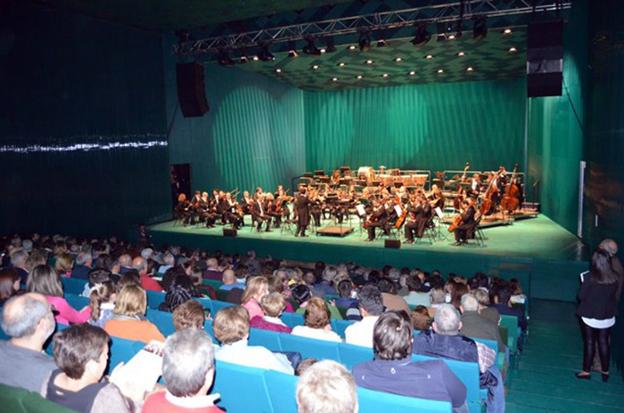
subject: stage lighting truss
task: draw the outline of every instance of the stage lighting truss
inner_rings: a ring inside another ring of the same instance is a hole
[[[189,56],[216,53],[220,50],[236,50],[244,48],[254,48],[261,44],[269,43],[274,46],[292,41],[327,38],[332,36],[357,35],[362,28],[368,28],[372,33],[382,30],[389,31],[409,27],[418,27],[418,23],[435,24],[459,21],[467,22],[479,17],[487,18],[491,27],[497,27],[491,23],[498,18],[502,18],[508,23],[515,20],[518,25],[526,24],[528,17],[535,13],[539,14],[549,12],[571,9],[572,0],[509,0],[502,2],[487,0],[466,0],[462,1],[454,1],[406,9],[346,17],[281,26],[227,35],[217,36],[194,40],[190,37],[186,40],[181,37],[174,47],[174,53],[179,56]]]

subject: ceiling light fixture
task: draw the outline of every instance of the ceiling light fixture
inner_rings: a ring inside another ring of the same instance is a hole
[[[296,49],[296,43],[295,41],[291,41],[289,42],[288,43],[288,56],[291,58],[295,58],[299,55]]]
[[[338,80],[338,78],[337,77],[333,77],[332,80],[333,82],[337,82]]]
[[[338,64],[339,67],[344,67],[345,65],[345,63],[343,62],[341,62],[339,63]]]
[[[276,67],[275,72],[279,74],[280,72],[281,74],[282,70],[281,68],[277,68]]]
[[[389,76],[389,74],[387,73],[383,73],[382,76],[384,78],[388,78]]]
[[[314,70],[318,70],[319,69],[319,65],[315,65],[317,64],[314,65],[313,64],[311,68]]]
[[[461,51],[456,54],[458,55],[456,56],[461,57],[465,56],[465,52]]]
[[[504,28],[503,34],[506,35],[511,35],[512,33],[512,29],[508,28],[506,28],[505,30]]]
[[[473,72],[474,70],[474,68],[470,66],[466,68],[466,71],[469,72]]]
[[[364,77],[362,75],[358,75],[355,77],[359,80],[360,80]]]
[[[365,61],[366,64],[371,65],[375,62],[374,61],[369,59]]]
[[[424,57],[428,60],[429,60],[433,58],[433,55],[429,54]]]
[[[437,70],[437,73],[440,74],[444,73],[444,70],[440,68],[440,69]]]
[[[400,57],[397,57],[393,60],[397,63],[399,63],[403,61],[404,60]]]
[[[409,72],[409,75],[412,76],[416,75],[416,71],[413,70]]]
[[[518,51],[516,47],[510,47],[508,50],[509,53],[517,53],[517,51]]]

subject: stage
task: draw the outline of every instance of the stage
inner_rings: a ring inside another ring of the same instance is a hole
[[[578,273],[587,269],[587,252],[576,236],[543,215],[536,218],[515,222],[509,225],[484,229],[485,245],[481,246],[475,242],[461,246],[455,246],[453,236],[443,227],[440,232],[447,238],[432,243],[428,238],[413,244],[402,243],[400,249],[384,248],[384,237],[366,243],[366,234],[361,232],[358,224],[353,224],[355,231],[344,237],[327,237],[311,234],[306,238],[296,238],[293,231],[275,229],[271,232],[258,232],[247,225],[239,230],[236,237],[225,237],[221,226],[210,229],[204,227],[186,226],[170,221],[150,226],[149,231],[155,244],[179,245],[211,251],[220,250],[227,253],[244,252],[253,248],[261,256],[269,255],[275,258],[303,261],[321,260],[328,263],[353,262],[366,266],[380,267],[386,264],[397,266],[419,267],[425,270],[439,269],[444,273],[453,272],[468,276],[479,270],[507,278],[518,277],[531,297],[570,301],[574,301],[578,286]]]

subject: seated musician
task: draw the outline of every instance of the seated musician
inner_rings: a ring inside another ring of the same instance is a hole
[[[283,185],[278,185],[275,195],[276,210],[280,213],[281,220],[288,222],[290,221],[290,213],[289,202],[292,198],[287,195],[287,191],[284,190]]]
[[[432,209],[439,208],[442,210],[444,210],[445,203],[445,199],[442,193],[442,190],[435,184],[433,184],[431,188],[431,193],[429,196],[429,200],[433,202],[430,203]]]
[[[470,197],[478,197],[481,191],[481,186],[482,186],[479,174],[475,173],[470,180],[470,186],[467,191],[467,195]]]
[[[252,197],[250,196],[249,191],[244,191],[243,194],[243,198],[241,202],[244,216],[245,215],[251,215],[254,201]]]
[[[474,206],[474,198],[468,198],[463,201],[462,206],[461,222],[454,231],[454,235],[456,240],[456,245],[464,244],[469,237],[472,237],[472,233],[474,229],[476,217],[476,210]]]
[[[266,212],[272,219],[274,224],[274,228],[278,229],[280,227],[282,218],[281,213],[278,209],[273,194],[269,192],[264,194],[265,201],[264,205]]]
[[[421,193],[422,194],[417,195],[416,200],[408,210],[409,215],[409,219],[405,226],[405,235],[407,239],[407,243],[411,243],[414,242],[414,233],[417,238],[422,238],[427,224],[430,220],[432,216],[432,209],[430,204],[425,195]]]
[[[216,212],[213,207],[213,204],[207,192],[203,192],[202,194],[200,207],[201,209],[201,215],[200,222],[205,222],[207,228],[211,228],[215,226],[216,218]]]
[[[175,208],[175,212],[176,218],[182,220],[184,224],[187,224],[190,218],[190,207],[191,205],[184,193],[179,193],[177,200],[178,202]]]
[[[237,200],[233,199],[230,192],[225,193],[225,207],[224,214],[225,220],[231,224],[235,229],[239,229],[242,226],[243,220],[242,212],[239,212],[239,206]]]
[[[263,194],[259,194],[253,203],[252,214],[253,218],[257,223],[257,232],[261,231],[262,224],[266,222],[266,231],[269,232],[272,230],[270,228],[271,224],[271,217],[266,210]]]
[[[379,201],[374,201],[372,213],[368,219],[365,225],[368,233],[368,241],[373,241],[375,238],[375,228],[382,228],[385,235],[389,235],[388,219],[388,215],[385,204]]]
[[[321,198],[318,194],[318,190],[314,190],[310,197],[309,197],[311,202],[310,205],[310,211],[311,215],[314,220],[314,224],[317,228],[321,226],[322,209],[323,209],[322,204],[323,203]]]

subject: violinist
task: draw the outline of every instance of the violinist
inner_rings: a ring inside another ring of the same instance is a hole
[[[241,200],[243,213],[245,215],[251,215],[254,201],[252,197],[250,196],[249,191],[244,191],[243,193],[243,197],[242,202]]]
[[[215,226],[216,219],[217,215],[212,203],[207,192],[203,192],[201,196],[201,219],[200,217],[201,222],[205,222],[207,228],[211,228]]]
[[[281,225],[281,221],[282,217],[277,205],[275,201],[274,195],[269,192],[264,194],[265,201],[264,206],[267,213],[272,219],[274,224],[274,228],[278,229]]]
[[[299,190],[299,193],[294,202],[294,207],[296,211],[297,221],[297,226],[295,234],[295,237],[301,236],[302,237],[308,237],[305,233],[310,221],[310,201],[306,193],[306,188],[302,185]],[[319,212],[319,220],[320,218],[320,210]]]
[[[429,203],[432,209],[439,208],[443,210],[444,208],[445,203],[445,199],[441,189],[435,184],[433,184],[431,188],[431,194],[427,197],[430,202],[431,203]]]
[[[481,191],[481,182],[480,177],[478,173],[475,173],[470,180],[470,185],[467,191],[467,196],[477,198],[479,195]]]
[[[279,214],[282,220],[288,222],[290,219],[290,212],[289,203],[292,198],[287,195],[287,191],[285,191],[282,185],[279,185],[275,194],[275,198],[276,210]]]
[[[225,205],[224,214],[225,220],[231,224],[235,229],[239,229],[242,225],[243,220],[242,209],[236,200],[232,198],[231,193],[227,192],[224,197],[225,201]]]
[[[418,221],[419,209],[421,209],[420,205],[415,198],[415,196],[411,196],[406,206],[407,214],[407,219],[404,225],[404,231],[406,242],[410,244],[414,242],[414,234],[418,226]]]
[[[190,219],[191,211],[191,204],[184,193],[179,193],[177,200],[178,202],[175,208],[175,212],[177,219],[181,219],[184,225],[188,224]]]
[[[375,238],[375,228],[382,228],[385,235],[389,235],[389,229],[387,225],[387,212],[385,203],[375,200],[373,203],[373,210],[371,214],[368,218],[365,224],[368,233],[368,237],[367,241],[373,241]]]
[[[257,231],[260,232],[262,228],[262,224],[266,222],[266,232],[271,232],[270,225],[271,227],[271,217],[268,213],[265,208],[264,199],[264,195],[258,193],[253,203],[252,214],[253,218],[257,223]]]
[[[462,209],[461,218],[460,222],[455,229],[454,234],[456,241],[456,245],[460,245],[465,244],[470,234],[474,229],[476,217],[476,210],[474,206],[474,201],[472,198],[468,198],[463,201],[462,205]]]

